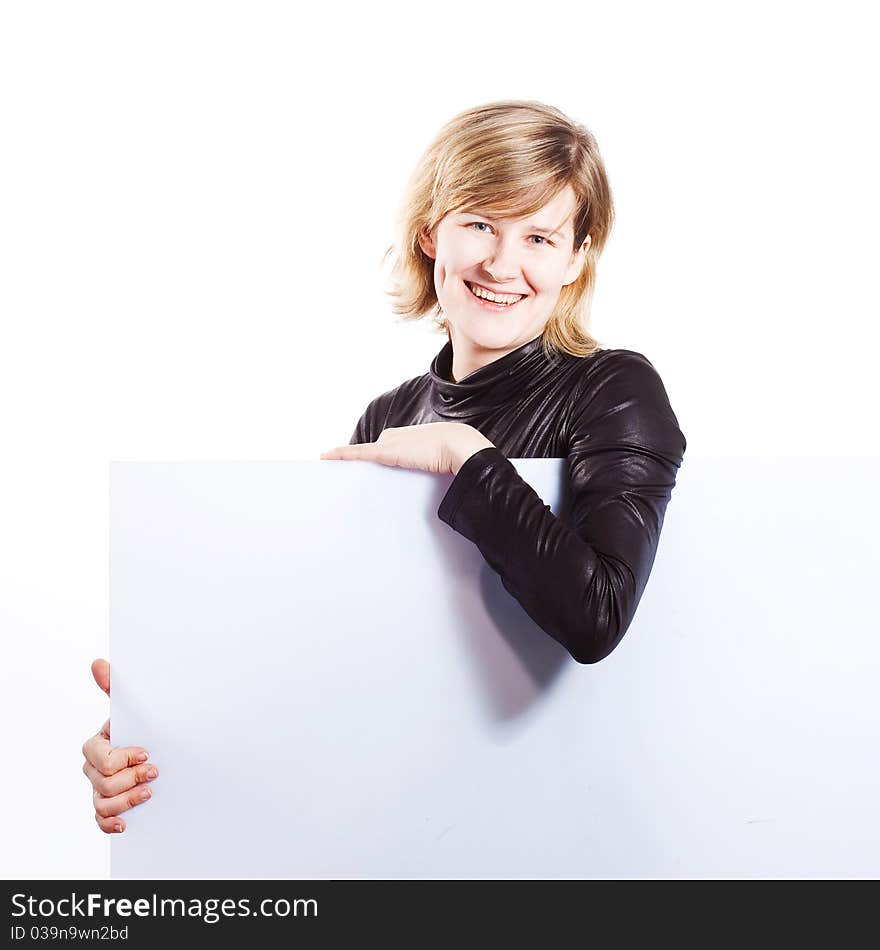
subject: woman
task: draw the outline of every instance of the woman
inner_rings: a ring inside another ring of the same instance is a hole
[[[355,459],[455,475],[437,513],[453,529],[474,542],[507,589],[537,623],[580,663],[596,663],[613,650],[629,627],[651,571],[666,510],[686,445],[659,375],[644,355],[628,350],[601,349],[586,328],[598,259],[613,224],[613,203],[603,163],[592,135],[555,108],[532,101],[502,101],[470,109],[451,119],[423,155],[408,186],[400,214],[399,252],[392,275],[395,312],[416,319],[432,311],[449,339],[425,373],[374,399],[359,420],[350,444],[323,453],[321,459]],[[86,773],[95,787],[96,820],[105,832],[125,830],[119,814],[150,796],[146,783],[158,773],[141,748],[111,749],[108,724],[83,746]],[[571,509],[564,521],[552,514],[508,460],[523,457],[567,458]],[[109,664],[97,660],[92,668],[96,679],[109,695]]]

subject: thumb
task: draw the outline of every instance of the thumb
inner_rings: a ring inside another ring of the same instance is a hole
[[[92,662],[91,668],[92,674],[98,686],[109,696],[110,694],[110,663],[104,659],[97,659]]]

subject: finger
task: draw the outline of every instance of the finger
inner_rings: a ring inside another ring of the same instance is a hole
[[[83,745],[82,751],[85,758],[102,774],[106,776],[112,775],[127,767],[143,764],[149,757],[147,750],[142,747],[112,747],[105,733],[100,733],[88,739]]]
[[[122,793],[132,788],[138,784],[149,782],[158,777],[158,769],[151,763],[123,769],[111,776],[105,776],[86,760],[83,765],[83,771],[92,784],[95,791],[104,797],[112,797]]]
[[[96,814],[102,818],[115,817],[124,811],[148,801],[152,794],[151,789],[143,784],[113,797],[103,797],[95,790],[92,795]]]
[[[106,833],[122,833],[125,829],[126,825],[123,819],[114,817],[103,818],[96,813],[95,819],[100,829]]]
[[[337,447],[321,454],[320,459],[333,459],[348,460],[357,459],[368,460],[373,458],[376,452],[375,443],[360,444],[343,446]]]
[[[97,659],[92,662],[91,668],[94,679],[100,688],[109,696],[110,694],[110,664],[104,659]]]

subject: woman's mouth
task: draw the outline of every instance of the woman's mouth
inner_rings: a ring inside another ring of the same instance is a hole
[[[487,309],[497,312],[506,311],[517,305],[527,295],[513,294],[495,294],[479,285],[464,281],[476,303]]]

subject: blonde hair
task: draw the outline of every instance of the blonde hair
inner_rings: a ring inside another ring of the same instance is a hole
[[[386,250],[383,261],[396,249],[397,255],[390,277],[394,312],[408,319],[419,319],[432,310],[437,328],[448,333],[449,326],[437,299],[433,276],[434,260],[420,248],[419,232],[429,233],[446,214],[475,207],[507,218],[534,214],[570,184],[576,195],[573,252],[590,236],[585,262],[576,281],[564,287],[543,332],[543,346],[548,357],[559,351],[578,356],[590,355],[601,347],[587,329],[598,260],[613,225],[614,211],[610,187],[595,138],[583,125],[576,123],[558,109],[538,101],[503,100],[468,109],[455,116],[441,130],[420,158],[405,190],[397,221],[397,242]]]

